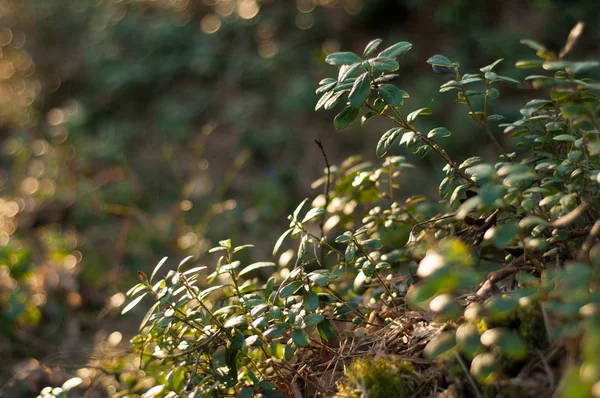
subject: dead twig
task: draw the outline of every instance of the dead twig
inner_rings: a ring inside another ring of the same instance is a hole
[[[569,225],[572,223],[586,211],[591,205],[589,202],[583,201],[579,206],[571,211],[567,214],[554,221],[552,224],[553,227],[564,227]]]
[[[318,139],[313,139],[321,151],[323,157],[325,162],[326,168],[326,183],[324,195],[325,197],[325,202],[323,207],[324,211],[320,224],[321,239],[323,239],[325,235],[324,226],[326,218],[327,210],[329,204],[330,178],[330,165],[325,151],[321,141]],[[325,263],[324,262],[325,254],[325,247],[321,244],[321,264]]]
[[[581,251],[579,255],[579,261],[585,262],[589,264],[591,262],[590,257],[590,253],[594,243],[598,236],[600,236],[600,218],[594,224],[582,246]]]

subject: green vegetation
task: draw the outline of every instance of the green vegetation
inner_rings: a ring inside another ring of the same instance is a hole
[[[559,56],[529,39],[522,42],[536,51],[539,60],[517,61],[517,67],[542,67],[553,75],[533,74],[523,84],[549,91],[549,98],[531,98],[520,111],[522,118],[512,121],[490,111],[503,85],[522,83],[494,71],[501,59],[473,73],[462,73],[458,63],[436,54],[427,61],[445,80],[439,91],[456,93],[457,101],[500,152],[496,163],[485,163],[481,157],[454,160],[442,146],[451,134],[449,127],[437,127],[425,134],[418,126],[421,118],[433,112],[428,108],[410,110],[409,95],[393,83],[402,58],[412,45],[404,41],[377,52],[382,40],[371,41],[361,56],[348,52],[330,54],[325,61],[340,68],[338,76],[321,80],[316,110],[341,107],[333,125],[342,130],[359,118],[363,124],[375,117],[385,118],[393,127],[382,135],[377,147],[380,167],[351,158],[338,166],[327,164],[325,177],[318,182],[325,192],[313,200],[309,209],[304,200],[289,218],[289,227],[275,244],[274,255],[288,236],[298,241],[293,268],[279,269],[274,262],[244,263],[240,253],[252,246],[236,246],[227,239],[209,251],[219,255],[214,271],[203,277],[204,266],[188,269],[183,263],[160,279],[162,262],[127,294],[132,299],[122,312],[130,311],[146,294],[155,299],[132,342],[143,367],[154,362],[156,390],[196,396],[227,395],[239,390],[241,396],[282,396],[287,391],[299,391],[302,395],[333,394],[335,379],[323,384],[324,371],[334,364],[348,366],[340,393],[350,396],[389,396],[389,388],[404,396],[417,388],[426,396],[445,388],[458,388],[464,395],[489,396],[505,390],[517,393],[534,389],[542,395],[558,387],[564,396],[589,396],[600,384],[597,344],[598,328],[599,236],[600,132],[597,119],[600,85],[585,77],[585,71],[600,67],[597,61],[576,62],[563,60],[581,30],[577,26]],[[414,196],[400,203],[395,200],[398,177],[412,168],[404,156],[385,156],[397,144],[416,154],[439,156],[445,163],[438,201]],[[350,352],[369,346],[373,353],[422,355],[431,361],[420,372],[438,363],[447,383],[439,384],[417,374],[410,364],[386,364],[385,360],[347,362],[355,356],[343,351],[348,343]],[[522,150],[508,154],[490,132],[499,121],[506,132]],[[540,366],[566,368],[557,380],[550,372],[547,385],[534,386],[534,370]],[[399,339],[383,349],[376,341]],[[416,318],[422,322],[419,333],[412,322]],[[328,237],[329,230],[338,231],[336,239]],[[550,341],[553,351],[544,352]],[[259,276],[271,275],[264,283]]]
[[[0,397],[121,397],[230,396],[255,397],[344,396],[535,396],[600,397],[598,288],[600,263],[600,158],[598,38],[600,2],[551,0],[495,3],[362,0],[0,0]]]

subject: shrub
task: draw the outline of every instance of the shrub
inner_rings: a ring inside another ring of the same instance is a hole
[[[418,122],[432,111],[422,107],[407,113],[409,94],[396,86],[400,61],[413,45],[402,41],[379,52],[380,39],[370,42],[361,56],[347,51],[328,55],[326,62],[339,67],[338,75],[320,81],[316,110],[342,107],[333,122],[340,131],[359,119],[363,125],[373,118],[383,118],[392,126],[381,137],[375,152],[383,160],[377,165],[354,156],[338,165],[330,165],[323,147],[326,175],[312,186],[324,191],[311,202],[303,201],[289,217],[289,227],[274,245],[275,256],[291,237],[299,243],[296,250],[283,252],[278,262],[245,263],[244,254],[252,245],[237,246],[225,239],[210,251],[217,256],[214,266],[188,266],[187,258],[174,269],[162,274],[163,261],[126,294],[132,299],[122,312],[128,312],[147,296],[154,301],[131,344],[146,375],[146,396],[306,396],[334,394],[344,364],[353,391],[358,379],[391,378],[397,373],[428,373],[427,377],[414,377],[408,387],[426,396],[445,390],[461,391],[461,395],[486,396],[502,391],[543,396],[560,387],[563,396],[590,396],[600,389],[598,289],[600,264],[600,204],[598,193],[600,164],[599,85],[583,75],[599,66],[597,61],[573,62],[565,59],[582,29],[578,24],[559,55],[528,39],[522,42],[535,51],[538,59],[516,62],[518,68],[544,68],[549,74],[533,74],[522,82],[495,72],[500,59],[474,73],[462,73],[459,63],[437,54],[427,61],[445,81],[440,88],[442,95],[456,94],[456,101],[497,148],[497,159],[455,159],[444,148],[444,141],[461,127],[438,127],[424,133]],[[402,175],[412,169],[405,156],[395,155],[396,144],[419,156],[431,155],[444,162],[438,199],[419,197],[401,198]],[[493,111],[493,102],[503,85],[516,85],[542,97],[529,100],[520,111],[522,118],[513,122]],[[385,366],[384,362],[353,359],[383,350],[385,354],[412,358],[414,364]],[[509,151],[494,134],[500,127],[518,150]]]

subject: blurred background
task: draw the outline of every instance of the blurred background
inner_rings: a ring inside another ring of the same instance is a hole
[[[388,126],[375,122],[338,132],[332,127],[333,112],[314,113],[316,82],[338,72],[323,61],[328,53],[347,49],[359,53],[372,38],[381,37],[385,46],[402,40],[415,44],[401,65],[399,85],[411,94],[407,111],[430,106],[435,115],[423,119],[423,130],[444,125],[454,133],[447,150],[461,160],[476,152],[495,156],[495,150],[463,111],[455,112],[454,95],[436,93],[443,80],[424,62],[436,52],[460,63],[462,72],[473,72],[499,58],[506,58],[498,67],[499,73],[519,79],[526,73],[514,68],[515,60],[534,57],[518,40],[530,37],[558,51],[577,20],[587,23],[583,36],[571,58],[597,58],[600,40],[600,3],[596,0],[569,1],[551,0],[459,1],[409,0],[0,0],[0,395],[11,390],[28,397],[53,380],[51,372],[31,372],[54,364],[65,369],[88,362],[101,343],[116,346],[137,328],[140,313],[119,317],[119,308],[125,299],[123,292],[137,282],[137,270],[149,272],[163,256],[199,258],[220,239],[231,238],[235,244],[254,243],[250,260],[270,260],[273,244],[286,225],[286,215],[305,197],[315,197],[311,182],[322,175],[324,163],[314,139],[321,139],[331,163],[338,164],[353,153],[376,162],[374,146]],[[401,195],[436,194],[440,177],[437,159],[407,157],[420,166],[402,182]],[[494,110],[519,118],[520,90],[504,85]],[[498,139],[508,144],[498,129]]]

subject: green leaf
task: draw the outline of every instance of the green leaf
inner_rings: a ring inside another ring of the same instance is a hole
[[[354,242],[351,242],[346,249],[345,254],[345,258],[347,262],[349,262],[353,260],[357,250],[357,248]]]
[[[324,317],[322,314],[314,313],[310,314],[309,314],[304,317],[304,322],[306,327],[309,328],[323,321]]]
[[[401,56],[412,48],[412,44],[408,42],[399,42],[384,50],[378,54],[378,57],[392,58],[393,59]]]
[[[382,99],[382,98],[378,98],[374,101],[373,106],[373,107],[376,113],[380,114],[384,112],[386,105],[385,100]]]
[[[206,266],[197,266],[183,272],[182,275],[186,276],[191,274],[195,274],[196,273],[207,268]]]
[[[308,334],[303,330],[301,329],[297,329],[292,332],[291,336],[294,343],[297,347],[307,347],[309,344]]]
[[[246,325],[247,323],[246,318],[242,315],[229,319],[223,326],[225,328],[230,328],[242,325]]]
[[[260,316],[265,313],[269,306],[269,305],[265,303],[266,304],[260,304],[253,307],[250,312],[251,317],[255,317]]]
[[[481,72],[486,73],[492,71],[493,68],[502,61],[504,60],[502,59],[498,59],[491,64],[480,69]]]
[[[482,112],[469,112],[468,115],[471,119],[477,122],[483,121],[484,113]]]
[[[363,58],[365,58],[371,55],[378,47],[381,43],[382,41],[383,40],[378,38],[373,40],[367,44],[363,53]]]
[[[487,94],[488,98],[493,99],[495,99],[499,97],[499,92],[497,89],[493,88],[487,90]]]
[[[336,79],[330,77],[322,79],[319,83],[320,86],[328,85],[332,83],[336,83]]]
[[[515,65],[516,67],[521,69],[532,68],[542,67],[542,66],[544,62],[543,60],[518,60]]]
[[[343,234],[345,235],[341,235],[337,237],[336,236],[335,242],[338,243],[345,243],[350,241],[350,236]]]
[[[553,140],[558,141],[573,142],[577,139],[574,136],[566,134],[563,134],[553,137]]]
[[[345,65],[341,66],[339,71],[338,78],[337,82],[341,83],[345,82],[348,77],[360,67],[361,63],[355,63],[351,65]]]
[[[366,277],[370,277],[374,274],[375,268],[375,264],[371,261],[365,261],[362,268],[362,272]]]
[[[485,306],[489,313],[490,317],[494,320],[501,321],[506,320],[510,316],[515,313],[519,305],[518,301],[515,297],[495,295],[486,301]]]
[[[274,325],[269,328],[264,332],[263,331],[263,336],[267,338],[268,339],[274,339],[278,338],[282,336],[288,331],[290,327],[289,324],[285,323],[275,323]]]
[[[335,129],[339,130],[343,130],[347,127],[355,120],[359,113],[359,109],[355,108],[351,106],[347,106],[335,117],[334,121],[334,125]]]
[[[258,397],[265,398],[281,398],[283,397],[283,393],[281,391],[273,390],[263,390]]]
[[[456,74],[454,67],[443,66],[437,65],[432,65],[432,68],[434,72],[440,75],[445,76],[455,76]],[[453,89],[459,89],[459,86],[453,85],[457,83],[453,81],[453,84],[447,85],[446,84],[442,85],[439,91],[444,92],[449,91]]]
[[[452,353],[453,355],[456,344],[455,331],[447,331],[438,335],[431,340],[427,345],[424,350],[424,355],[426,358],[433,359],[443,356],[445,357]]]
[[[303,302],[303,306],[306,311],[311,312],[316,310],[319,306],[319,298],[318,296],[315,292],[311,291],[309,293],[304,296]]]
[[[232,263],[226,264],[221,266],[220,270],[223,272],[231,271],[236,269],[240,267],[241,266],[241,262],[239,261],[233,261]]]
[[[324,93],[317,102],[315,106],[315,111],[317,111],[324,107],[326,103],[330,100],[335,93],[333,91],[329,91],[325,93]]]
[[[457,201],[463,197],[463,196],[470,186],[471,185],[465,184],[456,187],[451,196],[450,201],[450,206],[454,206]]]
[[[397,107],[402,105],[404,96],[404,92],[394,85],[390,84],[384,84],[378,87],[378,92],[381,97],[388,105],[392,106]]]
[[[251,264],[246,267],[239,272],[238,277],[240,277],[249,273],[255,270],[262,269],[262,268],[275,267],[276,265],[275,263],[271,262],[258,262]]]
[[[487,231],[485,235],[485,239],[491,239],[492,243],[498,248],[503,248],[507,246],[513,239],[515,239],[518,233],[518,223],[504,223],[491,228]]]
[[[326,57],[326,63],[333,65],[348,65],[362,62],[361,58],[357,55],[351,52],[340,52],[336,53],[332,53]]]
[[[338,91],[340,92],[335,92],[327,101],[324,106],[324,110],[329,110],[334,109],[337,105],[341,103],[344,98],[345,92],[343,91]]]
[[[65,392],[70,390],[80,385],[83,381],[80,377],[74,377],[69,379],[62,384],[61,389]]]
[[[443,127],[437,127],[429,132],[427,136],[429,138],[438,138],[449,137],[451,134],[449,130],[447,128]]]
[[[198,296],[198,299],[202,300],[203,299],[213,292],[221,289],[226,285],[215,285],[217,286],[212,286],[208,288],[203,290]]]
[[[340,91],[331,96],[323,108],[328,111],[333,109],[341,103],[344,98],[345,92],[341,91]]]
[[[297,206],[292,215],[292,219],[294,220],[298,220],[298,217],[303,206],[307,203],[308,199],[309,198],[306,198]]]
[[[283,242],[287,236],[291,233],[293,229],[289,229],[283,233],[278,239],[275,245],[273,250],[272,255],[275,256],[279,250],[279,249],[283,243]]]
[[[160,304],[160,301],[156,301],[152,306],[147,312],[140,324],[138,329],[141,333],[142,330],[145,326],[156,309]]]
[[[252,322],[252,327],[255,328],[264,328],[268,326],[268,317],[266,316],[258,316],[260,317],[256,317]],[[255,308],[257,307],[252,307]]]
[[[137,284],[127,291],[126,296],[130,297],[134,296],[141,291],[142,291],[147,288],[147,285],[144,283],[139,283]]]
[[[494,205],[496,201],[503,196],[505,192],[505,188],[499,185],[493,184],[487,184],[479,190],[479,196],[481,199],[481,204],[490,206]]]
[[[348,302],[340,304],[339,303],[334,313],[334,314],[338,315],[342,315],[356,310],[358,308],[358,304],[354,302]]]
[[[284,353],[284,357],[286,361],[291,361],[294,357],[295,353],[297,349],[296,345],[294,344],[292,339],[289,340],[285,347]]]
[[[486,121],[490,122],[492,121],[496,121],[503,120],[504,118],[504,116],[496,114],[495,114],[487,117]]]
[[[410,113],[407,117],[407,122],[409,123],[413,123],[419,115],[428,115],[432,114],[432,112],[430,108],[420,108]]]
[[[394,59],[382,57],[372,58],[365,62],[367,66],[379,71],[394,71],[399,68],[399,64]]]
[[[460,325],[456,331],[456,343],[460,350],[467,358],[471,359],[484,350],[484,348],[480,341],[480,336],[478,330],[476,326],[469,323],[465,323]]]
[[[492,347],[495,346],[500,348],[504,354],[510,358],[517,359],[525,358],[527,354],[527,345],[519,335],[513,331],[505,328],[494,328],[486,331],[482,334],[480,339],[482,344],[488,347]]]
[[[240,391],[239,398],[251,398],[254,392],[254,387],[247,387],[245,388],[244,388]]]
[[[575,74],[592,69],[594,69],[600,67],[600,62],[596,61],[584,61],[582,62],[575,62],[570,65],[565,69],[570,73]]]
[[[122,310],[121,314],[124,314],[128,312],[136,306],[148,293],[147,291],[136,298],[132,301]]]
[[[522,39],[520,42],[525,45],[536,51],[546,51],[546,48],[542,45],[532,40],[528,39]]]
[[[294,281],[282,288],[280,292],[280,298],[285,298],[292,295],[302,288],[303,286],[303,282],[301,281]]]
[[[483,158],[478,156],[475,156],[467,159],[459,165],[459,169],[463,170],[474,165],[483,161]]]
[[[353,86],[348,98],[350,105],[356,108],[360,108],[364,103],[368,97],[370,92],[370,78],[368,72],[365,72],[356,79]]]
[[[381,249],[383,245],[380,239],[368,239],[366,240],[365,240],[360,243],[363,248],[369,250],[376,250]]]
[[[317,329],[322,339],[328,342],[332,340],[335,336],[336,332],[334,327],[332,323],[329,319],[324,319],[323,321],[318,324],[317,325]]]
[[[361,118],[361,126],[363,125],[369,120],[373,117],[377,115],[377,113],[372,111],[365,113]]]
[[[427,60],[427,63],[432,65],[449,67],[453,67],[453,63],[446,57],[442,55],[434,55]]]
[[[169,257],[163,257],[161,261],[156,265],[153,271],[149,280],[150,284],[159,270],[165,263],[168,258]]]
[[[404,144],[408,145],[407,146],[407,147],[415,141],[416,141],[417,137],[416,135],[413,131],[409,131],[404,133],[399,143],[400,147],[401,146]]]
[[[497,74],[497,79],[504,81],[513,83],[518,84],[522,83],[521,82],[517,80],[506,76],[498,75]]]
[[[445,177],[442,181],[439,186],[439,193],[442,198],[446,196],[451,186],[452,180],[451,181],[450,177]]]
[[[396,140],[403,131],[401,128],[393,128],[384,133],[380,139],[377,145],[376,153],[378,157],[382,157],[387,153],[391,146]]]
[[[473,358],[470,369],[470,373],[474,376],[481,381],[489,380],[490,377],[495,370],[500,366],[499,359],[494,353],[487,352],[483,352],[478,354]]]
[[[322,208],[311,208],[307,213],[303,219],[301,223],[305,223],[318,217],[322,216],[325,212],[326,211]]]

